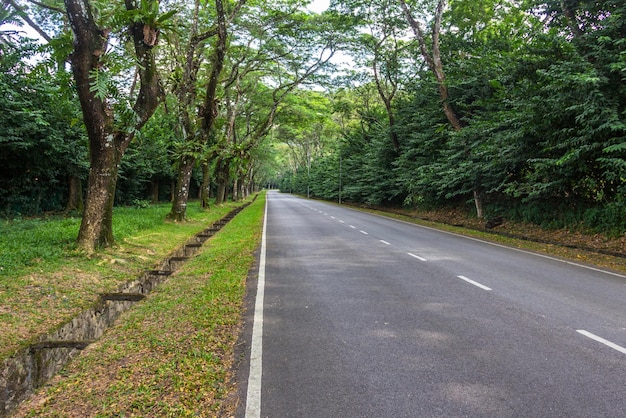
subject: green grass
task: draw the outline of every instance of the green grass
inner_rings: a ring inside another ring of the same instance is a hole
[[[261,196],[204,245],[200,253],[174,274],[145,300],[123,315],[114,327],[108,330],[100,341],[92,345],[57,378],[21,409],[18,416],[220,416],[233,414],[235,405],[232,397],[234,385],[232,378],[235,344],[241,324],[242,305],[246,289],[246,279],[254,258],[253,254],[260,241],[265,198]]]
[[[3,221],[0,225],[0,278],[4,277],[19,276],[31,270],[43,262],[50,264],[58,263],[63,257],[71,243],[76,237],[80,222],[79,218],[67,218],[50,220],[35,219],[29,220]]]
[[[30,272],[44,269],[50,271],[65,263],[72,258],[79,258],[83,255],[75,252],[75,242],[80,225],[80,218],[74,217],[51,217],[20,220],[0,221],[0,284],[3,277],[18,277]],[[165,217],[170,209],[171,204],[159,204],[145,208],[123,207],[115,208],[113,226],[115,238],[118,244],[137,236],[143,232],[163,227]],[[188,209],[188,218],[192,227],[196,226],[195,222],[200,221],[206,218],[207,212],[200,209],[199,205],[190,205]],[[185,223],[176,225],[185,227]],[[221,209],[213,207],[213,211]]]
[[[170,253],[183,244],[188,238],[222,217],[238,204],[229,203],[218,207],[214,206],[208,211],[200,210],[198,203],[188,207],[188,221],[180,223],[165,222],[165,218],[170,206],[166,204],[139,209],[135,208],[116,208],[114,214],[114,231],[117,245],[87,257],[76,249],[74,243],[79,227],[79,220],[75,218],[61,218],[22,220],[2,223],[0,234],[0,325],[4,331],[0,335],[0,361],[40,335],[70,318],[94,302],[100,293],[114,291],[123,283],[138,277],[145,270],[152,269]]]

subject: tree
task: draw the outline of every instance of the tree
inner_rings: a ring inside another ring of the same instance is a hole
[[[160,30],[159,25],[168,15],[158,16],[158,2],[154,0],[145,0],[140,3],[134,0],[125,0],[128,22],[127,28],[133,45],[136,72],[139,78],[139,90],[131,88],[127,95],[118,89],[117,93],[122,97],[110,97],[113,76],[111,68],[107,68],[107,48],[111,31],[99,25],[90,0],[65,0],[67,14],[74,36],[74,51],[71,56],[72,69],[89,141],[90,166],[86,202],[78,238],[78,245],[89,253],[98,247],[112,245],[114,241],[112,226],[113,207],[119,165],[122,157],[135,134],[148,120],[156,109],[162,96],[153,48],[157,45]],[[128,108],[123,104],[134,99],[133,108]]]
[[[215,158],[215,174],[217,185],[216,204],[221,203],[226,197],[226,190],[232,179],[235,186],[233,195],[235,199],[242,196],[254,165],[252,157],[264,138],[271,132],[275,119],[281,112],[286,101],[299,87],[313,79],[328,64],[336,49],[332,31],[332,22],[325,17],[302,11],[303,2],[284,1],[268,5],[261,3],[254,5],[250,14],[244,14],[237,20],[229,50],[228,71],[224,80],[219,128],[215,132],[215,142],[213,152],[209,155]]]
[[[227,17],[222,0],[215,0],[215,24],[205,32],[198,31],[200,3],[196,0],[190,36],[186,48],[184,65],[176,69],[183,75],[180,81],[174,88],[179,101],[179,113],[181,117],[181,125],[183,129],[183,141],[184,145],[179,157],[178,166],[178,177],[171,211],[168,218],[178,221],[185,220],[187,203],[189,196],[189,186],[192,173],[195,163],[202,154],[210,138],[212,129],[219,112],[218,105],[218,89],[222,72],[227,54],[228,25],[236,17],[246,1],[241,0],[236,3]],[[197,100],[196,81],[201,62],[202,52],[198,50],[199,44],[216,35],[216,41],[212,48],[210,60],[210,70],[204,85],[204,100],[198,111],[197,118],[193,119],[190,113]]]
[[[338,4],[335,10],[344,18],[352,21],[353,28],[348,31],[350,50],[351,55],[360,68],[353,70],[353,77],[357,80],[361,79],[364,72],[368,74],[368,78],[372,80],[384,106],[388,121],[388,135],[396,152],[400,152],[400,143],[395,127],[395,115],[394,102],[401,87],[407,80],[407,66],[408,59],[406,43],[403,39],[406,31],[406,24],[401,13],[394,7],[395,0],[387,0],[376,2],[355,0]]]
[[[439,0],[434,15],[431,37],[432,37],[432,44],[430,51],[426,41],[426,36],[421,24],[415,19],[405,0],[399,0],[400,4],[414,34],[419,43],[419,47],[423,58],[434,75],[438,86],[444,112],[452,127],[456,130],[462,129],[463,123],[449,102],[449,94],[442,62],[441,57],[440,41],[442,16],[446,5],[446,0]]]

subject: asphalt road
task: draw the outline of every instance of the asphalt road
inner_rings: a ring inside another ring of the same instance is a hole
[[[259,373],[259,379],[248,388],[247,416],[280,417],[626,417],[626,277],[530,253],[355,211],[345,208],[270,191],[268,201],[261,301],[262,305],[262,333],[256,335],[257,347],[251,374]],[[260,310],[258,306],[255,327],[259,331]]]

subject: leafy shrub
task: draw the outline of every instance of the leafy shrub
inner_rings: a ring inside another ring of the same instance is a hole
[[[150,201],[146,200],[138,199],[134,199],[133,202],[134,207],[140,209],[145,209],[149,207],[151,203]]]
[[[626,232],[626,209],[625,202],[620,201],[620,200],[603,205],[605,206],[591,208],[586,210],[583,216],[583,221],[585,226],[590,229],[597,232],[601,232],[611,237],[618,237]]]

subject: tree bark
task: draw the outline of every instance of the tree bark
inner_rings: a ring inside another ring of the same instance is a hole
[[[193,167],[195,163],[195,158],[189,157],[180,161],[179,164],[177,181],[174,193],[172,208],[167,217],[168,219],[180,222],[186,220],[186,210],[188,199],[190,182],[193,171]]]
[[[113,174],[111,165],[114,160],[115,148],[113,133],[113,115],[104,100],[91,91],[92,71],[100,71],[102,66],[99,59],[105,52],[107,41],[107,33],[98,27],[93,18],[90,3],[86,0],[65,0],[68,17],[74,33],[74,51],[71,57],[72,68],[77,88],[78,95],[89,140],[89,146],[90,166],[86,202],[78,237],[79,245],[90,252],[100,245],[106,243],[107,237],[101,236],[104,213]]]
[[[405,0],[399,0],[406,18],[418,41],[421,53],[424,59],[435,76],[437,83],[444,113],[454,130],[462,130],[463,124],[449,102],[449,93],[446,83],[446,79],[441,57],[439,41],[442,16],[446,2],[445,0],[439,0],[435,14],[435,20],[433,30],[432,55],[429,53],[424,34],[420,24],[415,20],[408,7]]]
[[[160,182],[158,177],[154,176],[151,180],[150,188],[151,202],[151,203],[155,204],[159,202],[159,198]]]
[[[229,177],[228,173],[229,171],[229,163],[220,158],[217,163],[216,168],[216,179],[217,187],[216,200],[215,204],[217,205],[221,204],[225,202],[227,198],[227,192]]]
[[[478,189],[474,189],[473,193],[474,197],[474,201],[476,209],[477,214],[477,218],[482,219],[484,215],[483,212],[483,200],[480,194],[477,190]]]
[[[210,194],[211,183],[210,166],[208,161],[204,161],[202,164],[202,183],[200,191],[200,197],[202,209],[203,208],[207,209],[211,206],[209,201],[211,193]]]
[[[571,9],[568,5],[566,1],[561,0],[560,4],[568,26],[571,30],[572,34],[575,38],[581,38],[584,34],[583,30],[579,27],[578,21],[576,17],[575,11]]]
[[[239,195],[240,187],[240,183],[239,179],[235,177],[233,181],[233,186],[232,201],[235,202],[239,201],[240,199]]]
[[[70,176],[68,180],[68,197],[65,212],[77,211],[82,213],[84,209],[83,194],[82,187],[82,183],[81,179],[75,176]]]
[[[380,78],[378,67],[378,63],[379,57],[378,50],[384,41],[386,39],[382,38],[376,46],[374,60],[372,66],[374,78],[378,92],[384,104],[387,113],[389,126],[389,136],[396,152],[400,151],[400,145],[398,136],[395,130],[395,118],[394,116],[392,102],[396,94],[397,88],[397,82],[387,75],[387,79],[391,87],[390,91],[385,92],[383,86],[383,82]]]
[[[14,9],[19,17],[33,29],[48,43],[52,41],[52,38],[36,23],[31,19],[21,6],[17,4],[14,0],[4,0],[5,4],[11,5]]]

